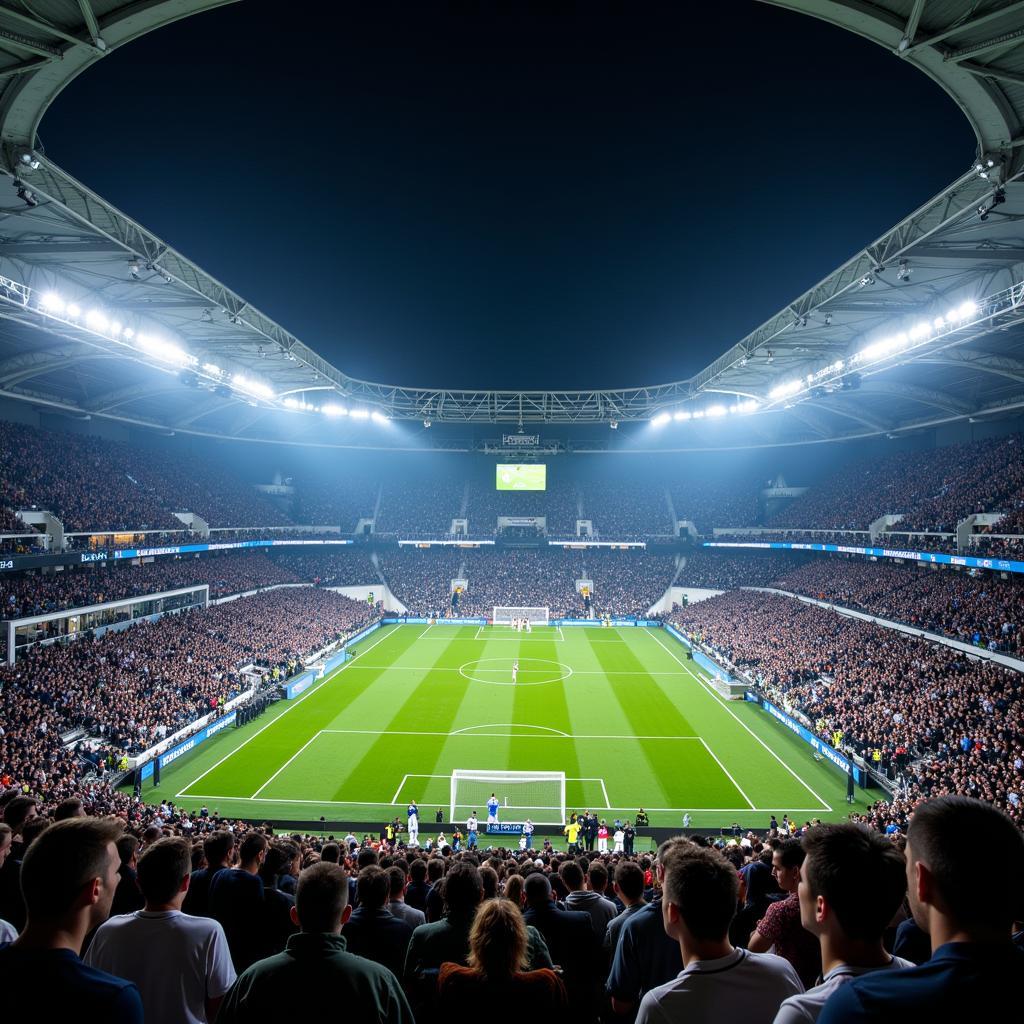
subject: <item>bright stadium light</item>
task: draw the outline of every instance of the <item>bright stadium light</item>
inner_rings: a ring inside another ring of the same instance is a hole
[[[47,291],[41,296],[40,305],[44,310],[53,314],[60,314],[65,311],[66,305],[64,301],[59,294],[53,291]]]
[[[66,307],[67,316],[72,319],[78,319],[81,315],[81,309],[76,303],[69,303]]]
[[[348,415],[348,409],[345,407],[336,403],[327,403],[322,406],[320,411],[324,414],[330,417],[340,417]]]
[[[109,323],[108,319],[103,313],[98,310],[90,310],[86,315],[85,319],[88,327],[95,331],[105,333],[109,327]]]
[[[109,328],[109,333],[116,338],[121,334],[123,327],[121,323],[115,320],[110,323]]]
[[[202,369],[208,374],[212,376],[221,376],[223,372],[221,368],[215,364],[211,363],[203,363]]]
[[[137,344],[148,353],[163,361],[181,366],[185,366],[195,362],[195,358],[177,345],[164,339],[140,333],[136,337]]]
[[[803,382],[799,380],[794,380],[778,385],[769,392],[769,397],[774,400],[790,396],[803,388]]]
[[[266,384],[260,381],[246,377],[241,374],[235,374],[232,378],[232,383],[235,388],[254,396],[268,400],[272,400],[275,396],[273,389]]]
[[[371,419],[375,422],[381,424],[389,423],[389,417],[377,410],[374,410],[371,414]]]
[[[969,300],[961,304],[958,310],[961,320],[967,320],[974,316],[978,313],[978,306],[973,301]]]
[[[130,340],[135,337],[135,332],[131,327],[124,329],[124,336]]]
[[[350,415],[353,419],[362,420],[370,419],[370,413],[368,409],[359,408],[351,410]]]
[[[678,422],[683,422],[691,419],[691,412],[687,410],[677,410],[673,415],[673,419]]]
[[[667,412],[661,412],[652,418],[651,425],[657,429],[671,421],[671,415]]]
[[[733,408],[732,411],[738,414],[749,414],[755,412],[759,407],[759,402],[755,399],[749,399],[749,400],[737,403]]]
[[[705,413],[706,417],[713,418],[721,417],[726,415],[728,411],[724,405],[720,404],[716,404],[706,408]]]

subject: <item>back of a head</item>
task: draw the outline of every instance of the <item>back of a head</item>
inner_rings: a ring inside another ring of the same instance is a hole
[[[525,923],[517,906],[507,899],[494,899],[486,901],[477,913],[470,932],[469,966],[490,978],[504,978],[524,969],[526,965],[528,940]]]
[[[783,841],[777,850],[782,867],[788,868],[799,867],[803,864],[805,857],[805,852],[803,841],[799,838],[791,838]]]
[[[698,940],[721,940],[725,938],[737,909],[739,882],[735,869],[717,850],[688,844],[671,850],[663,860],[664,876],[664,899],[676,906],[689,932]]]
[[[24,795],[15,795],[6,805],[4,811],[4,821],[9,824],[15,833],[19,831],[24,822],[28,819],[37,806],[38,802],[35,797]]]
[[[386,871],[375,865],[370,865],[360,870],[357,881],[357,891],[360,909],[375,910],[382,908],[388,901],[390,892],[390,880]]]
[[[341,848],[336,842],[328,842],[322,847],[320,855],[322,863],[330,863],[339,864],[341,860]]]
[[[106,818],[73,818],[51,825],[40,834],[28,848],[20,872],[21,889],[29,920],[57,920],[72,910],[84,887],[94,878],[105,878],[109,865],[111,844],[116,844],[123,827],[118,820]]]
[[[559,867],[559,876],[562,880],[570,892],[582,890],[584,881],[584,874],[582,869],[579,864],[574,861],[567,861]]]
[[[269,844],[266,836],[258,832],[250,832],[243,837],[239,845],[239,853],[240,863],[251,864],[257,860],[260,854],[267,850]]]
[[[208,864],[212,869],[228,862],[235,843],[234,834],[226,830],[218,830],[204,840],[204,851]]]
[[[596,861],[588,867],[588,882],[590,889],[603,895],[606,890],[608,879],[608,871],[604,864],[600,861]]]
[[[1024,914],[1024,836],[1007,815],[990,804],[964,796],[943,796],[920,804],[912,814],[907,840],[907,855],[911,864],[921,862],[927,866],[934,880],[935,888],[947,914],[957,925],[1007,929]],[[998,870],[987,869],[985,856],[998,857]],[[911,879],[910,904],[917,910],[915,885]]]
[[[498,873],[491,867],[486,865],[479,868],[483,889],[483,899],[488,900],[495,898],[498,893]]]
[[[378,856],[377,851],[369,847],[367,847],[358,852],[356,861],[358,869],[362,869],[369,866],[378,864]]]
[[[301,930],[308,933],[327,933],[337,931],[349,898],[348,876],[340,865],[322,861],[307,868],[301,872],[296,885],[296,913],[299,919]]]
[[[527,876],[524,883],[524,891],[527,905],[532,908],[542,908],[551,904],[551,884],[547,876],[542,871],[534,871]]]
[[[464,916],[471,915],[483,897],[483,887],[479,869],[473,865],[466,862],[457,862],[450,868],[445,877],[443,891],[443,900],[446,913],[453,916]]]
[[[427,862],[420,858],[416,858],[410,865],[409,870],[409,876],[412,882],[422,883],[426,880],[427,874]]]
[[[684,836],[674,836],[662,842],[657,849],[655,857],[655,866],[656,870],[659,875],[663,872],[663,868],[666,858],[675,850],[688,848],[694,844],[692,840]]]
[[[406,884],[406,874],[401,867],[396,865],[387,869],[387,874],[389,882],[389,890],[390,898],[394,899],[402,895]]]
[[[139,841],[136,836],[129,833],[124,833],[116,842],[122,867],[130,864],[138,849]]]
[[[147,848],[139,859],[138,868],[138,885],[148,905],[166,904],[172,901],[179,891],[185,878],[191,871],[191,849],[187,839],[176,837],[162,838]]]
[[[428,878],[432,883],[437,882],[445,875],[445,863],[441,858],[433,857],[427,862],[428,874]]]
[[[844,933],[851,939],[870,941],[879,940],[899,908],[906,892],[906,869],[903,854],[883,835],[864,826],[851,823],[838,823],[816,826],[803,839],[804,858],[801,875],[812,898],[823,897]]]
[[[82,799],[78,797],[68,797],[60,802],[54,810],[53,817],[55,821],[65,820],[71,818],[85,816],[86,813]]]
[[[632,900],[638,900],[643,896],[644,886],[644,872],[636,862],[624,861],[616,866],[615,877],[615,882],[623,896]]]

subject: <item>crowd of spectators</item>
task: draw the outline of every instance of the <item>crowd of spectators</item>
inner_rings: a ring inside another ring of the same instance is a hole
[[[172,513],[192,510],[212,525],[259,526],[286,524],[291,521],[274,504],[239,479],[224,465],[95,437],[49,431],[0,420],[0,503],[11,509],[38,508],[54,513],[68,532],[104,530],[180,529],[182,524]]]
[[[284,548],[273,554],[274,561],[282,571],[291,573],[302,580],[312,582],[315,586],[334,587],[374,585],[379,583],[379,577],[367,549],[357,545],[322,548]]]
[[[672,535],[674,531],[664,481],[639,479],[626,481],[610,478],[588,480],[582,486],[582,519],[589,519],[598,536],[603,539],[632,541],[641,540],[648,536]]]
[[[295,479],[295,491],[293,503],[293,516],[296,522],[313,525],[339,526],[344,534],[353,534],[360,519],[372,519],[380,491],[379,478],[375,479],[355,474],[344,474],[339,476],[325,475],[314,477],[299,477]]]
[[[1021,675],[992,661],[971,658],[963,652],[788,597],[752,591],[733,591],[674,612],[678,627],[727,662],[750,674],[767,695],[805,718],[820,737],[877,763],[893,778],[905,770],[911,796],[952,792],[979,797],[1005,810],[1017,822],[1024,825],[1024,689]]]
[[[452,520],[461,512],[466,480],[444,473],[424,479],[406,478],[397,480],[389,478],[383,484],[380,504],[374,525],[375,534],[392,535],[407,539],[426,538],[443,538],[450,532]]]
[[[652,854],[593,852],[577,842],[556,851],[549,839],[526,850],[406,846],[402,841],[275,834],[271,828],[114,800],[104,790],[53,805],[9,789],[0,794],[0,971],[10,979],[4,1002],[15,1020],[42,1004],[54,1018],[160,1022],[256,1022],[288,1016],[297,1005],[316,1019],[338,1013],[375,1024],[441,1024],[477,1008],[499,1023],[568,1018],[584,1024],[630,1019],[640,1024],[742,1020],[751,1024],[857,1024],[871,1020],[935,1020],[947,1009],[996,1017],[1014,1003],[1022,954],[1020,877],[1024,874],[1024,838],[1004,814],[976,800],[946,797],[924,801],[883,833],[870,813],[857,822],[779,826],[730,838],[674,835]],[[999,852],[1002,872],[978,871],[978,845]]]
[[[770,525],[802,528],[863,529],[883,514],[902,515],[897,529],[952,533],[958,521],[973,513],[1006,513],[1004,532],[1016,532],[1024,507],[1024,460],[1021,456],[1022,435],[1014,435],[942,447],[941,453],[907,452],[852,461],[810,489],[775,516]]]
[[[743,586],[765,586],[778,577],[786,567],[796,564],[799,558],[780,551],[762,552],[755,549],[736,551],[728,549],[718,549],[704,548],[687,554],[676,583],[681,587],[728,590]]]
[[[1003,580],[990,573],[974,574],[965,571],[939,570],[923,565],[904,566],[840,558],[813,559],[794,571],[780,573],[771,586],[852,608],[995,651],[1019,654],[1024,650],[1024,587],[1015,577]]]
[[[674,511],[678,521],[692,521],[700,534],[710,535],[714,527],[748,527],[757,525],[761,521],[759,487],[756,481],[748,479],[723,480],[688,474],[684,480],[678,480],[672,485],[671,493]]]
[[[492,537],[498,530],[498,517],[546,517],[546,535],[562,537],[574,534],[579,512],[579,496],[575,482],[561,471],[561,467],[550,468],[546,480],[546,489],[535,491],[500,491],[496,489],[493,465],[488,471],[473,473],[469,478],[466,507],[466,515],[471,535],[478,537]]]
[[[163,558],[139,565],[111,563],[99,563],[47,574],[36,572],[0,576],[0,618],[9,619],[38,615],[202,584],[209,585],[211,598],[288,583],[297,583],[307,578],[260,552],[200,557]]]

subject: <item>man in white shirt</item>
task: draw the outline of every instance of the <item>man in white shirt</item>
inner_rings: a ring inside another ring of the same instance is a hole
[[[802,991],[802,985],[792,966],[781,957],[734,948],[728,940],[729,927],[737,907],[739,883],[735,868],[717,851],[687,843],[670,850],[665,857],[662,908],[665,932],[679,943],[684,969],[675,979],[645,993],[640,1005],[635,1024],[676,1024],[742,1020],[746,1024],[771,1024],[781,1001]]]
[[[896,970],[916,966],[911,962],[888,954],[883,945],[883,934],[897,912],[906,893],[906,861],[897,847],[880,833],[852,823],[815,826],[803,838],[804,856],[798,889],[802,927],[819,938],[822,955],[822,977],[817,985],[784,1001],[775,1018],[775,1024],[814,1024],[833,991],[854,978],[873,971]]]
[[[165,837],[148,847],[138,862],[138,882],[146,902],[144,910],[111,918],[97,930],[84,962],[133,982],[140,991],[147,1024],[205,1024],[214,1020],[221,1002],[236,978],[224,930],[216,920],[182,914],[181,907],[190,880],[191,852],[187,839]]]
[[[467,849],[473,849],[477,847],[478,839],[478,821],[474,810],[466,821],[467,839]]]

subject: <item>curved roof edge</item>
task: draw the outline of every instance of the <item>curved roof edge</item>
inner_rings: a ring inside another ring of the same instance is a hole
[[[150,0],[142,2],[112,3],[99,0],[79,0],[75,7],[79,17],[62,25],[7,8],[0,9],[0,22],[7,43],[15,36],[14,47],[31,56],[22,61],[0,68],[5,80],[0,91],[0,139],[3,143],[4,157],[13,169],[13,155],[20,149],[35,149],[38,127],[48,107],[64,88],[83,71],[121,46],[147,33],[192,15],[232,3],[238,0]],[[106,13],[96,13],[99,7],[106,8]]]
[[[1005,162],[1004,175],[1011,176],[1024,159],[1019,147],[1022,125],[1022,100],[1024,96],[1024,74],[1017,65],[1019,58],[1014,51],[1024,42],[1020,3],[1010,2],[978,14],[965,13],[965,5],[942,3],[928,6],[925,0],[878,0],[870,4],[856,0],[760,0],[765,3],[817,18],[859,35],[883,47],[928,75],[955,101],[972,125],[978,144],[978,157],[1000,153]]]

